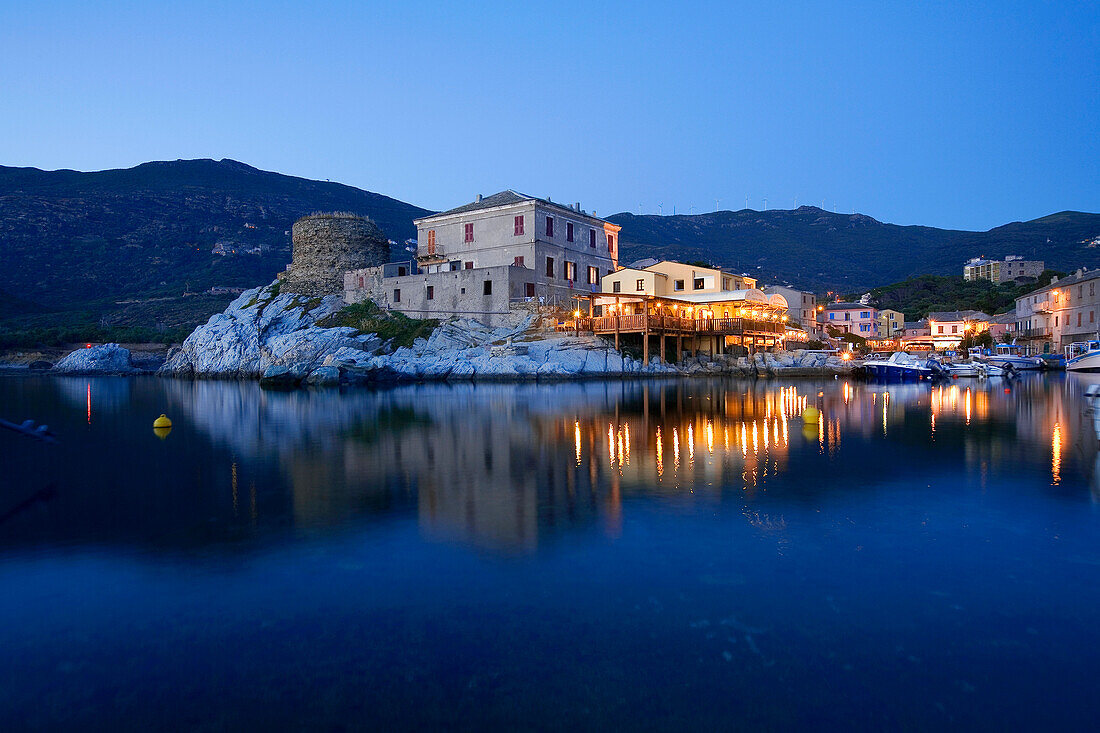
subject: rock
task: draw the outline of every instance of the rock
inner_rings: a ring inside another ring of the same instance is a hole
[[[133,364],[130,351],[115,343],[108,343],[89,348],[75,350],[60,360],[52,369],[56,372],[66,374],[131,374],[137,372]]]
[[[53,363],[45,360],[37,360],[31,362],[28,366],[29,370],[34,371],[46,371],[51,369],[55,366]]]
[[[323,366],[313,369],[302,382],[310,386],[334,386],[340,384],[340,371],[339,367],[333,366]]]
[[[265,370],[260,380],[260,387],[279,389],[290,389],[296,387],[300,383],[302,378],[289,367],[281,365],[272,365]]]

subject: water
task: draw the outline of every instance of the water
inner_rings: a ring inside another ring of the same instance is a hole
[[[818,382],[690,381],[642,384],[415,386],[379,391],[271,393],[249,384],[106,378],[0,378],[0,418],[45,420],[61,440],[55,447],[0,433],[0,649],[0,716],[6,728],[240,729],[246,727],[516,729],[922,728],[1091,727],[1100,708],[1092,689],[1100,631],[1100,520],[1097,440],[1078,376],[1034,376],[1007,388],[998,381],[941,388]],[[175,422],[166,440],[154,436],[150,424],[163,411]],[[824,407],[817,424],[800,417],[805,403]]]

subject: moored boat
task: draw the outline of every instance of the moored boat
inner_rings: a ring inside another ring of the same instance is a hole
[[[932,378],[933,372],[923,360],[905,352],[894,352],[888,359],[872,358],[864,361],[862,366],[864,371],[869,377],[881,381],[918,381]]]
[[[1067,371],[1092,372],[1100,372],[1100,341],[1094,340],[1083,342],[1076,342],[1065,347],[1065,367]]]
[[[1015,370],[1020,371],[1041,370],[1044,365],[1042,359],[1036,356],[1028,356],[1021,353],[1021,347],[1014,344],[1000,344],[995,347],[995,351],[976,349],[971,349],[971,358],[996,366],[1003,367],[1010,366]]]

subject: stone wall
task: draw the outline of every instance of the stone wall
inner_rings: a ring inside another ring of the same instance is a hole
[[[389,241],[379,228],[368,218],[347,214],[314,214],[295,221],[292,231],[292,262],[280,277],[286,291],[312,296],[344,294],[344,275],[347,271],[382,265],[389,260]]]

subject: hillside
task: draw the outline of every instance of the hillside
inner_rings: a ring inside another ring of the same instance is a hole
[[[265,172],[236,161],[203,159],[145,163],[134,168],[93,172],[0,167],[0,345],[35,343],[38,338],[98,340],[118,336],[176,338],[228,304],[232,294],[196,296],[214,286],[245,288],[268,282],[290,261],[290,227],[299,216],[318,210],[350,211],[372,217],[392,241],[402,242],[416,234],[412,221],[428,210],[355,187]],[[753,275],[764,282],[787,282],[816,291],[859,292],[919,274],[957,275],[967,257],[1015,254],[1045,259],[1049,268],[1067,271],[1100,265],[1100,215],[1067,212],[978,232],[885,224],[867,216],[830,213],[812,206],[790,211],[727,211],[689,216],[636,216],[625,212],[609,218],[621,226],[621,261],[650,257],[709,262]]]
[[[258,170],[232,160],[182,160],[146,163],[133,168],[86,173],[66,170],[49,172],[31,168],[0,167],[0,255],[5,265],[0,271],[0,291],[48,310],[96,301],[181,294],[185,288],[198,292],[216,285],[246,287],[271,280],[290,260],[290,227],[296,218],[316,210],[344,210],[371,216],[391,239],[400,241],[416,235],[411,220],[427,211],[388,197],[336,183],[315,181]],[[211,253],[216,246],[224,255]]]
[[[1064,212],[1028,222],[1011,223],[985,232],[976,232],[887,224],[861,214],[837,214],[806,205],[795,210],[727,211],[689,216],[661,216],[620,213],[608,218],[621,226],[622,261],[626,262],[644,257],[707,261],[752,275],[766,282],[786,282],[817,291],[851,292],[899,281],[918,274],[961,276],[962,262],[974,256],[1000,257],[1015,254],[1046,261],[1048,268],[1064,270],[1100,266],[1100,248],[1091,241],[1100,236],[1100,214]]]

